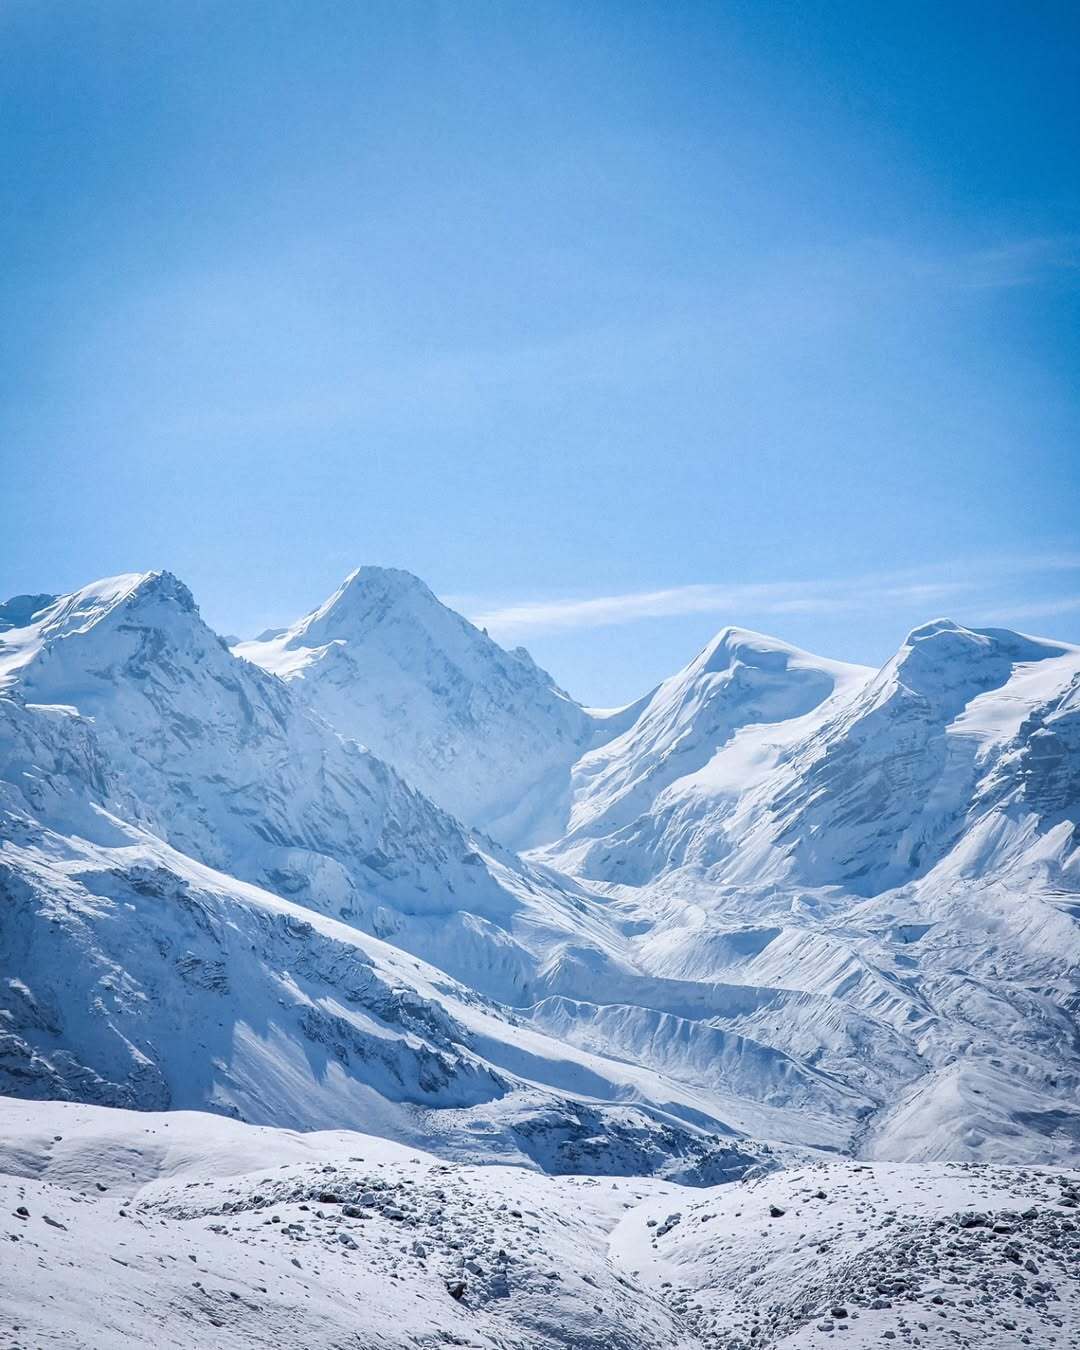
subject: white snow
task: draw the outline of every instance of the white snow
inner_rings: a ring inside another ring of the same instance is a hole
[[[196,1112],[145,1113],[0,1099],[0,1330],[5,1346],[173,1346],[394,1347],[454,1343],[482,1347],[572,1347],[576,1350],[700,1350],[704,1347],[824,1347],[837,1338],[846,1345],[1069,1347],[1080,1333],[1079,1228],[1075,1218],[1080,1173],[1023,1168],[816,1163],[719,1188],[688,1188],[641,1178],[546,1177],[515,1167],[447,1165],[425,1151],[346,1131],[305,1134],[249,1126]]]
[[[914,630],[879,672],[822,659],[763,635],[727,627],[683,670],[625,709],[584,710],[521,651],[505,652],[405,573],[363,567],[307,619],[229,650],[170,573],[135,574],[0,605],[0,1085],[0,1154],[14,1263],[0,1263],[0,1306],[14,1344],[221,1344],[434,1344],[441,1331],[473,1345],[589,1345],[1060,1344],[1076,1334],[1073,1167],[1080,1156],[1080,1051],[1080,648],[939,619]],[[346,1169],[342,1151],[364,1157],[412,1218],[313,1219],[310,1200],[274,1191],[280,1226],[255,1203],[271,1158],[286,1190],[323,1165]],[[963,1207],[1023,1210],[1016,1236],[953,1223]],[[867,1294],[885,1266],[919,1274],[900,1297]],[[409,1168],[427,1176],[423,1219],[400,1200]],[[203,1276],[181,1267],[197,1231]],[[762,1219],[762,1199],[800,1222]],[[446,1290],[472,1259],[462,1299]],[[291,1264],[306,1242],[318,1265]]]
[[[322,606],[277,635],[237,644],[236,653],[291,683],[298,697],[340,730],[395,765],[404,778],[468,825],[476,826],[512,845],[521,846],[543,836],[566,791],[570,766],[609,719],[591,716],[559,689],[522,648],[509,653],[444,605],[416,578],[405,572],[368,566],[355,570]]]

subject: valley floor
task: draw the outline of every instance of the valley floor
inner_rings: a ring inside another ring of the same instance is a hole
[[[496,1348],[579,1347],[583,1350],[696,1350],[700,1347],[977,1346],[982,1350],[1076,1346],[1080,1337],[1080,1172],[1057,1168],[813,1161],[717,1187],[693,1188],[641,1177],[553,1177],[519,1167],[462,1165],[371,1136],[347,1132],[296,1133],[194,1112],[140,1113],[70,1104],[0,1099],[0,1345],[6,1347],[351,1347],[362,1350],[453,1345]]]

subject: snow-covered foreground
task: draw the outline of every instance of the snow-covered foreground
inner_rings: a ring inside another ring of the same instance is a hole
[[[0,1098],[0,1341],[5,1347],[256,1346],[365,1348],[430,1346],[607,1348],[897,1346],[1069,1347],[1080,1337],[1080,1173],[1070,1170],[935,1164],[812,1163],[714,1188],[688,1188],[653,1179],[546,1176],[520,1167],[448,1164],[421,1150],[350,1132],[294,1133],[192,1112],[150,1113]]]

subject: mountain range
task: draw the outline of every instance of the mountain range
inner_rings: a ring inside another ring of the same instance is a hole
[[[0,1094],[155,1113],[198,1110],[281,1130],[354,1130],[464,1166],[497,1162],[557,1176],[654,1177],[652,1184],[712,1187],[816,1158],[863,1160],[864,1164],[1074,1165],[1080,1152],[1080,647],[938,619],[913,630],[879,671],[829,660],[757,633],[726,627],[681,670],[622,710],[583,708],[521,649],[506,651],[405,572],[362,566],[323,604],[290,626],[239,643],[211,631],[186,586],[166,571],[109,578],[67,595],[18,596],[0,608]]]

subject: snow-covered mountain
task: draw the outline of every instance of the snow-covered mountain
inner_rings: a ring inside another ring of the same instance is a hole
[[[1049,1138],[1072,1150],[1080,1143],[1074,1020],[1080,996],[1080,791],[1078,785],[1080,650],[1068,645],[938,621],[915,630],[878,673],[836,666],[753,635],[724,632],[691,666],[660,689],[633,728],[574,767],[575,801],[570,832],[541,854],[548,863],[604,883],[626,912],[634,962],[658,978],[725,981],[784,992],[767,1008],[723,1025],[857,1081],[854,1061],[862,1059],[884,1100],[857,1135],[860,1152],[885,1157],[979,1157],[1005,1139],[1012,1158],[1036,1156]],[[819,1005],[807,1021],[796,1010],[803,998]],[[917,1068],[892,1054],[903,1047],[916,1056]]]
[[[504,902],[459,825],[409,788],[384,764],[301,709],[277,680],[234,656],[202,620],[188,588],[167,572],[115,577],[55,599],[0,636],[0,686],[31,707],[67,708],[88,722],[110,776],[107,801],[121,817],[156,833],[179,849],[251,881],[265,881],[319,909],[345,914],[370,904],[371,894],[390,895],[405,909],[446,908],[448,896],[467,894],[470,909],[499,908]]]
[[[826,660],[761,635],[726,628],[684,669],[632,706],[604,719],[579,707],[523,654],[505,652],[406,574],[361,568],[326,605],[290,629],[232,649],[205,625],[187,588],[168,573],[130,574],[59,596],[20,596],[0,610],[0,1089],[25,1098],[57,1097],[145,1109],[206,1108],[270,1126],[364,1129],[460,1161],[495,1159],[556,1172],[654,1174],[702,1183],[819,1149],[887,1160],[947,1159],[1026,1164],[1073,1160],[1080,1151],[1076,1011],[1080,1003],[1080,650],[1065,644],[938,621],[915,630],[879,672]],[[505,839],[543,841],[522,858],[473,828],[478,821]]]
[[[301,701],[394,766],[405,779],[459,819],[519,848],[551,837],[562,822],[552,818],[564,805],[570,767],[604,726],[555,685],[523,648],[508,652],[439,601],[419,579],[404,571],[367,566],[355,570],[324,604],[288,628],[236,645],[235,653],[288,681]]]
[[[873,673],[868,669],[824,660],[757,633],[727,627],[685,668],[659,686],[624,733],[581,757],[573,768],[570,811],[565,832],[551,853],[563,864],[597,879],[637,884],[692,859],[714,862],[726,846],[719,822],[751,784],[775,766],[784,745],[826,716]]]
[[[187,589],[166,573],[115,578],[65,596],[13,607],[22,621],[2,634],[0,711],[0,888],[3,898],[0,1081],[10,1091],[143,1107],[207,1106],[274,1123],[341,1125],[360,1117],[396,1137],[412,1138],[426,1109],[445,1123],[422,1128],[477,1149],[466,1112],[482,1105],[479,1153],[528,1157],[558,1168],[683,1169],[705,1176],[744,1167],[757,1151],[732,1145],[771,1112],[769,1083],[673,1084],[648,1062],[638,1066],[562,1043],[515,1009],[547,996],[582,997],[604,969],[632,992],[636,973],[625,961],[617,916],[577,884],[542,875],[464,828],[401,781],[391,769],[307,710],[282,681],[232,654],[203,623]],[[810,1072],[803,1091],[829,1137],[854,1093]]]
[[[879,672],[828,661],[756,634],[727,628],[684,670],[661,685],[628,731],[580,758],[572,773],[572,807],[565,836],[537,852],[559,867],[592,879],[640,886],[685,865],[706,871],[714,883],[840,886],[856,895],[875,895],[925,874],[989,815],[1016,821],[1024,802],[1037,810],[1041,829],[1077,806],[1074,724],[1080,674],[1080,649],[1001,630],[971,630],[942,619],[915,630]],[[996,856],[983,858],[981,874],[1005,864],[1005,841],[998,837]]]
[[[1080,650],[1002,630],[968,630],[946,620],[914,630],[891,661],[813,734],[799,741],[766,792],[756,791],[748,816],[764,822],[759,850],[744,845],[732,878],[745,875],[771,852],[776,867],[813,884],[841,884],[859,894],[874,895],[925,874],[974,830],[985,830],[988,815],[1007,833],[1035,803],[1030,791],[1032,739],[1050,741],[1046,718],[1065,731],[1068,716],[1059,705],[1080,676]],[[1039,830],[1046,830],[1078,803],[1066,780],[1045,795],[1037,807]],[[983,873],[1003,867],[1010,854],[1002,838],[984,860]],[[1058,856],[1069,867],[1069,846]]]

